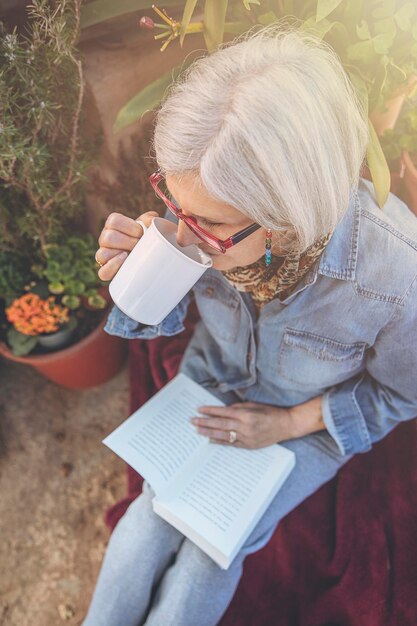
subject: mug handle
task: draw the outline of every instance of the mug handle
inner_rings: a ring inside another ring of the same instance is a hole
[[[142,220],[138,219],[134,220],[141,226],[143,230],[143,233],[144,235],[148,227],[144,224]]]

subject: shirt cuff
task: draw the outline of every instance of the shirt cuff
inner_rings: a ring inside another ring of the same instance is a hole
[[[120,311],[115,305],[108,316],[104,331],[108,334],[118,336],[127,339],[131,339],[135,338],[142,339],[150,339],[157,336],[157,327],[144,325],[133,320]]]
[[[357,388],[364,378],[361,375],[338,385],[334,386],[323,394],[322,403],[322,414],[324,423],[329,433],[335,441],[342,455],[349,455],[370,450],[372,446],[371,440],[364,416],[357,401],[355,393]]]

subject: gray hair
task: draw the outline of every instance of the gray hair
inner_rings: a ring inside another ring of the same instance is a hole
[[[316,36],[280,21],[257,30],[253,29],[209,55],[198,58],[173,83],[166,94],[156,115],[153,144],[157,162],[163,174],[179,177],[193,173],[197,184],[202,185],[213,198],[231,205],[264,227],[282,232],[288,252],[302,252],[326,234],[332,233],[346,211],[353,188],[357,188],[369,137],[367,116],[336,54],[329,45]]]

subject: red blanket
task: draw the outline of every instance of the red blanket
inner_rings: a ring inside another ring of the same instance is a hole
[[[340,470],[337,476],[302,503],[280,523],[269,543],[260,551],[245,559],[243,575],[234,597],[219,626],[417,626],[417,421],[411,420],[400,425],[368,453],[357,455]],[[130,340],[131,412],[133,412],[174,376],[196,320],[196,312],[192,309],[184,334],[170,338],[161,337],[151,341]],[[111,508],[106,514],[106,523],[112,529],[133,499],[141,492],[143,478],[128,467],[128,496]]]

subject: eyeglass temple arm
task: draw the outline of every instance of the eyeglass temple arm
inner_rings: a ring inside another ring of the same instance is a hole
[[[234,245],[238,243],[243,239],[260,228],[262,227],[258,224],[252,224],[236,235],[235,235],[230,238]]]

